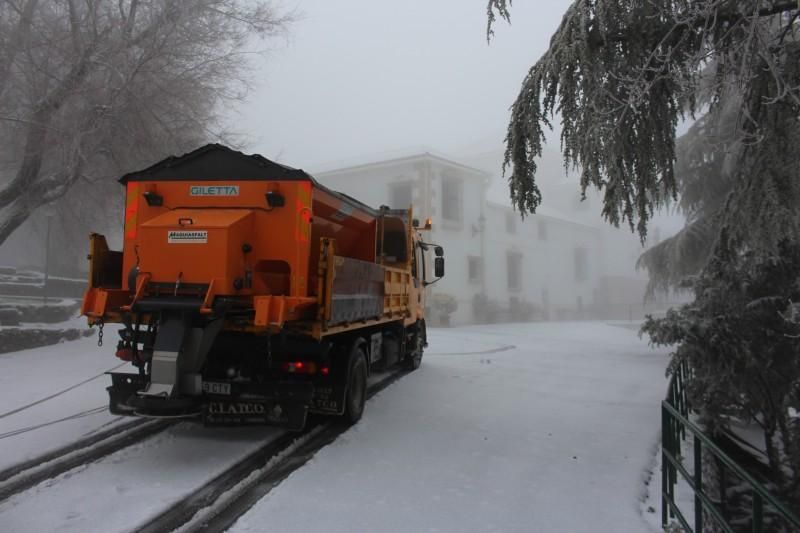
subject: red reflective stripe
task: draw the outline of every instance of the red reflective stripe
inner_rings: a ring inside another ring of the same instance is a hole
[[[137,218],[139,201],[138,188],[138,183],[128,183],[126,199],[125,224],[125,239],[136,239],[138,227]]]
[[[295,231],[295,240],[299,243],[304,243],[309,242],[310,236],[310,225],[312,216],[311,209],[311,191],[312,193],[311,183],[307,182],[302,182],[297,189],[297,197],[295,202],[296,208],[299,218]]]
[[[298,215],[299,219],[295,228],[295,240],[300,243],[304,243],[309,241],[312,215],[310,208],[302,205],[298,199],[297,203]]]

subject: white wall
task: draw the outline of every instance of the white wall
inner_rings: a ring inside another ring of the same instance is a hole
[[[569,312],[570,316],[576,316],[579,298],[585,311],[592,304],[596,282],[601,273],[597,261],[599,241],[599,231],[594,228],[541,215],[533,215],[520,220],[519,215],[507,207],[489,203],[487,222],[488,248],[487,259],[489,272],[493,273],[488,280],[487,294],[492,298],[499,298],[506,306],[513,296],[534,304],[545,317],[555,318]],[[521,254],[523,277],[519,291],[508,287],[508,256],[509,252]],[[579,247],[585,248],[586,260],[585,279],[580,280],[576,278],[575,250]],[[515,232],[509,233],[505,218],[510,215],[516,222]],[[546,226],[544,233],[540,234],[540,226]]]
[[[432,288],[432,293],[445,293],[455,297],[458,304],[457,310],[451,317],[451,323],[468,323],[473,321],[473,302],[475,295],[481,292],[481,283],[471,282],[468,275],[468,256],[481,256],[482,250],[480,227],[480,219],[485,210],[485,189],[487,176],[480,172],[435,163],[432,167],[429,192],[433,225],[431,240],[444,247],[446,262],[446,276]],[[455,221],[444,218],[442,208],[444,194],[443,187],[446,180],[450,182],[461,182],[461,220]]]

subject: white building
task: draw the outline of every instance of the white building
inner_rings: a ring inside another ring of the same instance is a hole
[[[451,324],[503,320],[553,319],[628,316],[634,304],[640,316],[646,278],[634,274],[633,265],[640,249],[636,238],[623,231],[604,228],[602,223],[590,224],[582,213],[587,210],[587,204],[574,203],[577,215],[544,205],[524,220],[498,197],[496,202],[488,200],[496,181],[491,173],[426,150],[414,154],[357,164],[346,164],[314,174],[320,182],[375,207],[386,205],[396,209],[413,205],[415,218],[434,221],[430,241],[445,247],[446,277],[431,287],[431,294],[450,295],[457,301],[457,309],[449,318]],[[438,312],[428,315],[437,323]],[[578,196],[574,185],[571,195]]]

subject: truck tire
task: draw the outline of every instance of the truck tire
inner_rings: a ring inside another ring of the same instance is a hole
[[[409,346],[409,350],[404,360],[404,365],[407,369],[412,371],[417,369],[420,367],[424,349],[424,341],[418,329],[413,336]]]
[[[367,393],[367,368],[364,353],[360,347],[355,347],[349,361],[348,378],[348,382],[345,397],[345,408],[342,419],[345,423],[351,425],[357,423],[362,416],[364,409]]]

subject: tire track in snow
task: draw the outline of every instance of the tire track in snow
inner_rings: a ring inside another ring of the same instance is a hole
[[[3,433],[0,433],[0,440],[12,437],[59,423],[106,412],[108,408],[105,404],[94,408],[79,412],[57,419],[7,431]],[[0,480],[2,480],[2,474],[0,474]]]
[[[48,479],[52,479],[72,469],[97,460],[141,441],[173,425],[176,421],[145,421],[137,419],[126,424],[118,425],[73,442],[61,448],[0,471],[0,502]]]
[[[333,442],[343,433],[352,427],[336,420],[323,420],[309,425],[299,433],[286,432],[279,435],[179,501],[174,503],[160,514],[133,529],[137,533],[153,533],[176,530],[180,533],[223,533],[259,500],[276,487],[293,472],[305,465],[318,451]],[[367,399],[370,399],[409,373],[409,370],[399,370],[369,385]]]
[[[123,363],[118,365],[99,374],[93,376],[59,391],[43,398],[19,407],[1,414],[0,415],[0,419],[7,417],[53,399],[79,387],[104,376],[109,372],[113,371],[127,364],[128,363]]]

